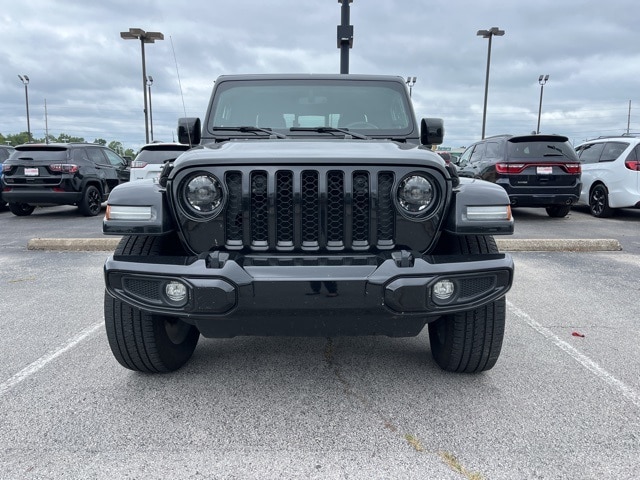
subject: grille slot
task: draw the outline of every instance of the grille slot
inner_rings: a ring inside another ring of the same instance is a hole
[[[334,168],[323,170],[280,170],[227,171],[225,177],[228,199],[225,215],[225,247],[237,250],[247,246],[254,251],[317,251],[323,249],[334,251],[356,250],[363,251],[373,248],[388,249],[393,248],[395,240],[396,213],[392,197],[392,189],[395,178],[392,171],[366,171]]]

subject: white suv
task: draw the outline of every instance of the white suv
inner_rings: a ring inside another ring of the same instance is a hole
[[[608,217],[612,215],[615,208],[640,207],[640,137],[627,135],[612,137],[605,137],[587,141],[577,146],[576,150],[582,166],[582,189],[578,204],[588,205],[592,214],[597,217]]]
[[[165,162],[174,160],[184,151],[190,149],[189,145],[177,143],[158,143],[145,144],[140,150],[131,164],[130,173],[130,181],[154,178],[158,178]]]

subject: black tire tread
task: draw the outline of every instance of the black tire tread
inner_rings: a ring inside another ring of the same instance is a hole
[[[437,364],[444,370],[463,373],[477,373],[491,369],[495,364],[500,354],[505,330],[506,301],[504,297],[476,309],[443,316],[428,325],[432,354]],[[459,235],[447,234],[441,240],[438,248],[440,252],[468,255],[494,254],[499,252],[494,236]],[[445,339],[441,344],[439,333],[444,333]]]
[[[149,373],[166,373],[180,368],[191,356],[199,338],[199,331],[193,326],[182,345],[173,345],[166,342],[164,328],[164,317],[147,313],[120,301],[105,291],[104,302],[105,325],[108,339],[113,355],[122,366],[132,370]],[[123,236],[113,254],[117,256],[159,255],[167,246],[168,242],[174,243],[170,238],[145,236]]]

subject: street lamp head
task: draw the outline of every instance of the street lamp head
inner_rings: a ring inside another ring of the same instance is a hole
[[[151,86],[153,84],[153,80],[154,81],[152,76],[147,76],[146,82],[147,84],[147,86]]]
[[[505,31],[500,29],[497,27],[493,27],[487,30],[478,30],[477,32],[477,36],[480,36],[484,38],[489,38],[492,36],[503,36],[505,33]]]
[[[120,32],[121,39],[138,39],[145,43],[153,43],[157,40],[164,40],[164,35],[160,32],[146,32],[142,29],[138,28],[130,28],[128,32]]]
[[[545,75],[540,75],[538,81],[540,85],[545,85],[549,78],[549,75],[547,74]]]
[[[22,81],[24,85],[28,85],[29,83],[29,77],[26,75],[18,75],[19,79]]]
[[[164,40],[164,36],[163,33],[159,32],[146,32],[143,36],[144,40],[142,40],[146,43],[154,43],[156,39],[157,40]]]

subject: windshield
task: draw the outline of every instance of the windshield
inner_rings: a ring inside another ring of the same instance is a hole
[[[317,128],[328,127],[361,131],[369,135],[405,135],[411,132],[413,119],[402,84],[391,81],[366,81],[317,79],[291,80],[272,80],[223,81],[217,88],[208,130],[218,133],[226,127],[252,126],[286,131],[289,136],[289,129],[294,128],[293,134],[327,134],[327,130],[312,131]],[[294,130],[303,127],[311,130]]]
[[[515,142],[510,139],[507,143],[507,154],[509,159],[523,159],[543,161],[555,156],[565,157],[565,161],[567,159],[578,162],[577,156],[569,141],[559,141],[540,136],[539,139],[532,141],[517,141]]]
[[[179,145],[181,146],[169,147],[165,147],[157,149],[145,149],[140,151],[136,158],[137,161],[143,161],[149,164],[161,164],[168,160],[172,160],[178,157],[182,153],[189,148],[187,145]]]

